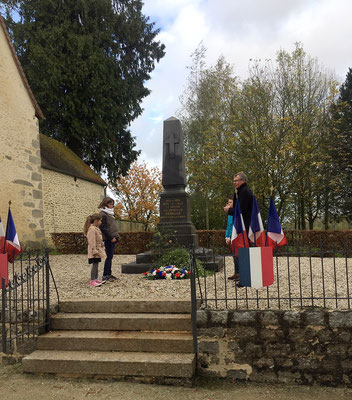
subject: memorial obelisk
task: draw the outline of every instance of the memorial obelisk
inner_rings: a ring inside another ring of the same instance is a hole
[[[163,130],[163,150],[162,179],[163,191],[160,196],[160,221],[158,225],[158,230],[167,232],[171,236],[175,238],[177,244],[185,246],[198,245],[198,239],[195,228],[191,221],[190,204],[189,194],[185,192],[186,184],[184,142],[183,133],[180,121],[173,116],[164,121]]]

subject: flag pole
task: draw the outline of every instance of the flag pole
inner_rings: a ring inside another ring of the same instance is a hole
[[[255,201],[255,196],[253,195],[252,210],[252,216],[253,214],[254,207]],[[256,232],[253,232],[254,238],[254,247],[258,247],[256,245]]]
[[[236,203],[238,203],[238,207],[240,212],[239,215],[242,228],[242,233],[243,241],[244,245],[246,243],[243,229],[242,220],[242,214],[240,209],[238,195],[238,191],[236,187],[235,189],[236,199]]]
[[[6,245],[6,241],[8,230],[8,225],[9,219],[7,219],[6,229],[4,241],[3,254],[5,254]],[[10,199],[8,203],[9,205],[9,212],[10,210],[11,204],[11,200]]]
[[[268,212],[268,217],[267,226],[265,238],[265,248],[267,245],[268,229],[269,219],[269,214]],[[274,187],[275,186],[271,185],[270,192],[270,197],[271,199],[273,194],[274,188]],[[269,204],[269,212],[270,210],[270,202]]]
[[[252,209],[252,213],[253,213],[254,205],[254,201],[255,203],[254,199],[255,193],[255,187],[253,184],[253,196]],[[256,232],[253,232],[254,238],[254,247],[258,247],[256,245]],[[251,217],[252,219],[252,214]]]

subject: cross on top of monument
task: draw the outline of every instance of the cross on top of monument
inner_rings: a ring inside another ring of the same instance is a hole
[[[179,139],[175,134],[173,131],[171,134],[170,132],[166,138],[165,143],[169,144],[169,148],[170,158],[175,158],[175,144],[177,144],[179,143]]]

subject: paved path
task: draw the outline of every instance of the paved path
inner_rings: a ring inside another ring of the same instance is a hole
[[[216,381],[198,380],[196,386],[192,388],[142,384],[138,383],[111,381],[74,380],[47,376],[37,376],[22,374],[21,364],[13,366],[0,366],[0,398],[8,400],[24,399],[29,400],[53,399],[64,400],[84,400],[88,399],[101,400],[166,400],[274,400],[333,400],[352,399],[352,389],[342,388],[312,387],[304,386],[244,384],[233,383],[225,381]]]

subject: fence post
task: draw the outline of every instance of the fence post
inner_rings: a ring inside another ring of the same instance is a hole
[[[2,321],[2,351],[3,353],[7,353],[6,336],[6,289],[5,278],[2,278],[1,286],[2,290],[2,309],[1,313]]]
[[[196,292],[195,273],[196,261],[194,251],[194,246],[192,246],[190,257],[191,280],[190,285],[191,283],[191,312],[192,324],[193,344],[193,348],[194,354],[198,354],[197,331],[197,305]]]
[[[45,321],[46,325],[45,328],[47,332],[49,331],[50,327],[50,291],[49,272],[50,274],[49,267],[49,250],[45,248],[45,269],[46,289],[46,314]]]

